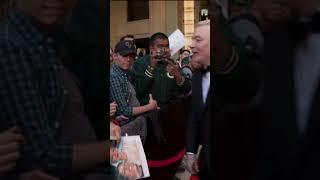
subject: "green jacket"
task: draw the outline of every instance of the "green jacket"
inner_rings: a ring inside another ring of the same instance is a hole
[[[191,82],[187,80],[181,85],[178,85],[175,79],[172,79],[167,76],[166,65],[158,63],[153,72],[153,76],[152,78],[146,75],[146,71],[151,59],[149,55],[140,58],[135,61],[132,71],[133,75],[133,83],[136,89],[138,99],[142,105],[148,104],[149,100],[149,94],[152,94],[153,98],[157,101],[160,107],[168,103],[170,99],[176,96],[187,94],[191,89]]]
[[[182,59],[181,64],[182,67],[185,66],[189,64],[190,57],[186,57]]]

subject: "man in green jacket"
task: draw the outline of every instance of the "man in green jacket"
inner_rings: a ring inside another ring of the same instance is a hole
[[[148,135],[147,142],[153,142],[160,143],[165,142],[159,118],[162,111],[164,114],[167,108],[168,110],[169,101],[174,98],[183,95],[187,95],[191,90],[191,85],[190,81],[184,78],[181,71],[179,67],[170,57],[169,41],[167,36],[161,32],[153,34],[150,38],[150,55],[147,55],[136,60],[133,66],[132,71],[132,81],[134,85],[136,90],[136,94],[141,106],[148,104],[149,100],[149,94],[152,94],[152,96],[157,102],[161,112],[157,111],[148,112],[145,116],[147,119],[148,129],[151,128],[151,131],[148,130]],[[150,136],[149,132],[151,132],[155,138],[154,140],[148,140],[151,136]]]
[[[170,54],[169,43],[168,37],[164,34],[159,32],[152,35],[150,39],[150,54],[138,59],[133,66],[133,82],[135,86],[138,98],[141,104],[144,105],[148,103],[150,93],[157,101],[159,106],[162,107],[168,104],[170,99],[171,99],[177,95],[181,95],[186,94],[191,90],[191,83],[182,76],[182,73],[178,65],[173,62],[170,58]]]

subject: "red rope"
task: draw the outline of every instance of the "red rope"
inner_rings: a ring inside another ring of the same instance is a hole
[[[188,180],[199,180],[198,176],[194,175],[191,175],[190,179]]]
[[[176,155],[168,159],[164,160],[149,160],[147,161],[148,165],[148,167],[152,167],[150,168],[157,167],[155,168],[159,167],[162,167],[167,166],[174,163],[183,158],[184,155],[186,151],[185,147],[184,149],[183,149]]]

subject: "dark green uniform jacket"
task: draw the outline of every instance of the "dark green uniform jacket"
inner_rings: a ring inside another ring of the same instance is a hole
[[[147,68],[150,63],[151,57],[147,55],[138,59],[137,59],[133,66],[132,72],[133,74],[133,83],[136,89],[138,99],[142,105],[148,104],[149,100],[149,94],[152,94],[154,99],[156,99],[160,107],[168,103],[170,99],[177,95],[181,95],[186,94],[191,91],[191,85],[190,81],[186,80],[179,86],[177,82],[173,77],[172,79],[167,76],[166,65],[162,63],[158,63],[153,72],[152,77],[148,76]]]

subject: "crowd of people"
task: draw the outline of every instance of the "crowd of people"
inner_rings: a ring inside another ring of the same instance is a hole
[[[143,143],[147,141],[157,144],[165,142],[161,125],[160,113],[168,108],[170,100],[194,95],[201,96],[202,102],[194,102],[194,106],[201,104],[205,110],[208,105],[207,98],[210,85],[210,75],[209,71],[210,59],[210,21],[206,20],[197,25],[191,46],[191,50],[184,49],[180,51],[179,59],[175,60],[171,59],[168,36],[163,33],[159,32],[150,36],[150,53],[142,57],[136,58],[136,47],[133,36],[129,35],[122,37],[115,46],[114,50],[110,48],[111,55],[110,66],[110,113],[111,121],[120,126],[122,135],[139,135]],[[206,70],[206,80],[203,97],[198,89],[199,82],[201,84],[202,68]],[[196,122],[190,122],[196,124],[203,119],[208,119],[208,110],[198,111],[200,113],[207,112],[206,117],[203,118],[196,114],[192,118]],[[192,141],[191,146],[186,156],[187,157],[195,153],[195,147],[200,143]],[[189,74],[182,71],[182,68],[187,66],[192,71]],[[200,129],[195,132],[189,132],[194,135],[204,129]],[[203,148],[206,152],[207,147]],[[192,50],[192,59],[190,54]],[[201,144],[209,142],[205,141]],[[207,134],[202,136],[207,137]]]
[[[108,61],[105,60],[106,48],[106,30],[102,23],[107,15],[103,1],[69,0],[60,1],[50,0],[15,0],[2,2],[1,7],[6,7],[5,11],[1,11],[0,34],[0,107],[1,111],[0,136],[0,179],[19,180],[37,179],[41,180],[74,179],[92,180],[101,179],[135,179],[143,176],[142,166],[129,161],[127,154],[118,150],[116,145],[120,143],[122,135],[139,135],[143,144],[166,144],[162,124],[161,114],[168,111],[173,99],[191,98],[189,118],[182,121],[186,123],[185,145],[186,153],[182,159],[180,167],[202,179],[276,179],[318,179],[319,119],[317,108],[319,104],[319,52],[317,48],[319,43],[319,0],[274,0],[270,1],[254,0],[244,6],[237,0],[225,7],[210,0],[211,19],[198,22],[195,27],[190,47],[181,50],[177,59],[172,59],[168,36],[160,31],[149,36],[149,54],[143,55],[138,53],[134,35],[129,34],[119,39],[115,46],[110,48]],[[106,166],[118,162],[118,167]],[[110,136],[114,145],[108,146]],[[214,46],[210,46],[210,35]],[[90,29],[86,28],[90,22]]]
[[[0,38],[1,66],[0,70],[3,77],[0,82],[2,89],[0,93],[2,100],[0,104],[1,109],[0,160],[0,168],[1,178],[8,179],[106,179],[110,178],[106,162],[110,157],[110,162],[125,161],[114,172],[111,167],[112,177],[120,177],[135,178],[134,176],[141,173],[132,163],[126,162],[127,156],[113,147],[109,149],[106,137],[113,136],[118,142],[123,134],[134,135],[139,135],[144,143],[150,133],[155,137],[148,140],[157,143],[165,142],[159,120],[159,111],[166,109],[170,99],[191,95],[191,78],[186,78],[177,62],[170,57],[169,41],[167,36],[163,33],[156,33],[150,37],[150,54],[136,59],[136,47],[133,36],[129,35],[121,39],[114,49],[110,48],[110,69],[106,68],[97,62],[104,57],[103,27],[99,21],[104,15],[96,14],[95,21],[83,18],[83,12],[95,13],[93,10],[103,6],[97,2],[92,4],[85,1],[44,1],[36,0],[30,1],[16,0],[10,1],[10,7],[2,18],[0,26],[1,34]],[[110,71],[110,114],[105,112],[105,92],[100,94],[102,90],[108,89],[107,78],[100,78]],[[90,22],[99,34],[85,28],[85,22]],[[184,55],[184,59],[188,62],[189,55]],[[211,22],[207,22],[208,29]]]

